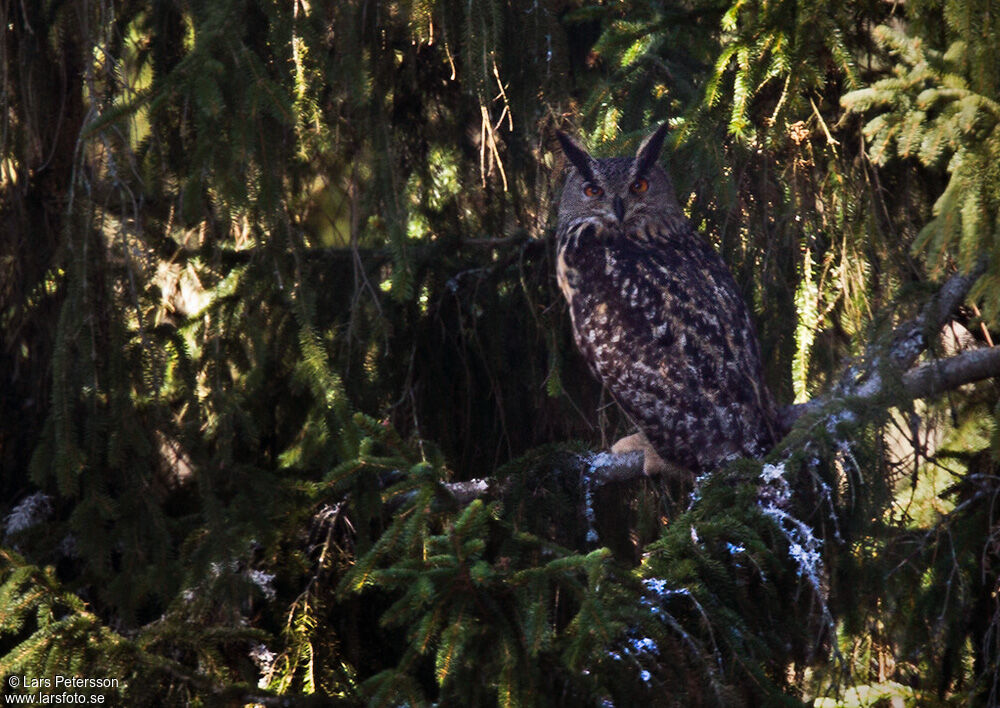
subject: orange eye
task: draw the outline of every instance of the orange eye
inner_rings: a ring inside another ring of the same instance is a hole
[[[589,184],[584,187],[584,192],[586,196],[593,198],[601,196],[603,193],[603,189],[595,185]]]
[[[648,189],[648,181],[644,178],[639,178],[630,185],[630,189],[633,193],[640,194],[646,192]]]

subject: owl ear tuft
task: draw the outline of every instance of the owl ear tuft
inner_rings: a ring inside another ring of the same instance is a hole
[[[594,170],[594,160],[581,145],[568,135],[556,129],[556,135],[564,153],[568,159],[580,173],[587,182],[596,182]]]
[[[635,176],[642,176],[656,163],[662,148],[669,126],[665,121],[653,132],[644,139],[637,150],[636,155],[636,159]]]

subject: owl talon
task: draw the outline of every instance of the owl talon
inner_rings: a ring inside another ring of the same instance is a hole
[[[643,471],[646,476],[659,476],[667,473],[672,469],[655,450],[648,441],[643,433],[638,432],[632,435],[622,438],[612,445],[611,452],[621,454],[638,451],[643,453]]]

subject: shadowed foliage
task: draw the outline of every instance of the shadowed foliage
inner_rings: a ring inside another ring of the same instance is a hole
[[[913,401],[900,372],[882,364],[900,330],[954,271],[984,270],[943,331],[923,332],[920,364],[993,343],[1000,309],[1000,81],[997,1],[686,0],[680,3],[551,1],[8,0],[0,3],[0,230],[0,676],[116,678],[119,684],[82,687],[125,705],[852,705],[901,700],[908,706],[994,705],[1000,700],[996,384],[973,382],[928,402]],[[760,335],[766,380],[783,406],[827,394],[765,461],[744,460],[692,482],[634,478],[603,484],[601,450],[633,428],[578,355],[554,274],[554,208],[564,169],[556,129],[578,137],[597,156],[629,154],[658,123],[670,125],[663,156],[686,214],[731,269]],[[485,479],[470,503],[447,484]],[[878,376],[874,395],[849,397]]]

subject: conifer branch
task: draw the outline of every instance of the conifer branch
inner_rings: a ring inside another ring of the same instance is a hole
[[[490,478],[476,478],[464,481],[445,484],[444,486],[459,504],[463,506],[471,502],[475,499],[485,496],[490,492],[492,479]],[[503,489],[501,485],[500,489],[501,493]]]
[[[886,352],[872,345],[864,356],[865,368],[860,372],[856,366],[848,367],[832,393],[819,396],[805,403],[788,406],[779,412],[779,424],[782,430],[787,432],[802,415],[818,411],[834,398],[850,398],[863,400],[874,400],[884,391],[884,367],[889,365],[894,373],[905,376],[907,371],[927,347],[931,336],[939,332],[962,302],[980,276],[985,272],[986,262],[984,258],[968,273],[957,273],[949,278],[934,297],[925,304],[918,316],[898,326],[893,332]],[[925,395],[910,394],[915,398],[921,398]],[[997,374],[986,374],[983,379]]]
[[[928,398],[970,383],[1000,376],[1000,346],[977,349],[910,368],[927,347],[934,333],[946,324],[985,269],[985,261],[981,261],[970,273],[953,275],[922,309],[919,315],[897,327],[890,338],[890,344],[881,352],[871,348],[865,358],[867,365],[860,373],[854,365],[848,369],[832,392],[818,396],[805,403],[785,407],[779,414],[779,426],[787,433],[798,419],[808,413],[817,413],[834,400],[848,398],[856,402],[875,401],[885,394],[884,367],[890,365],[897,375],[901,375],[903,392],[912,399]],[[580,456],[577,472],[589,487],[598,487],[611,482],[641,478],[645,475],[641,453],[631,452],[626,454],[602,453]],[[464,505],[476,498],[488,495],[503,495],[505,486],[493,484],[488,477],[444,485],[459,504]]]
[[[616,453],[606,452],[582,455],[577,458],[580,467],[572,469],[573,474],[585,475],[585,483],[592,487],[599,487],[609,483],[634,479],[644,475],[643,454],[637,450],[624,453]],[[463,506],[478,498],[486,496],[502,496],[507,490],[507,484],[496,484],[492,478],[475,478],[467,481],[448,483],[443,486],[459,505]]]
[[[903,377],[903,385],[907,393],[915,399],[933,397],[963,385],[995,377],[1000,376],[1000,345],[963,352],[955,356],[926,363],[906,373]]]
[[[902,376],[903,389],[911,399],[931,398],[964,385],[1000,376],[1000,346],[964,352],[958,355],[922,364]],[[637,452],[618,454],[608,452],[580,456],[578,469],[572,471],[584,477],[589,487],[599,487],[609,483],[645,477],[642,454]],[[444,485],[462,506],[490,492],[502,495],[505,487],[492,485],[488,478]],[[827,396],[819,396],[806,403],[788,407],[782,413],[782,424],[790,427],[801,415],[818,411],[832,400]],[[875,400],[882,392],[882,388],[854,397],[855,401]]]

